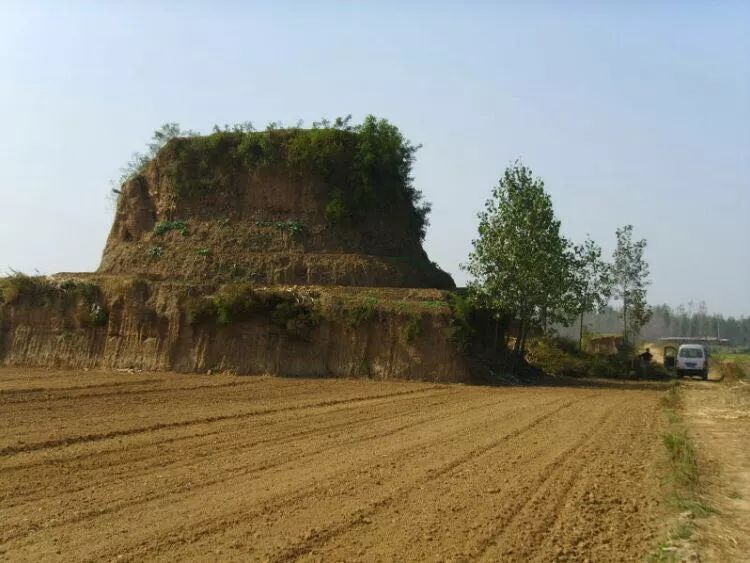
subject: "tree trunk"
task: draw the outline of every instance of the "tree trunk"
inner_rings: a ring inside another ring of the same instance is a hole
[[[581,311],[580,320],[579,341],[579,352],[582,352],[582,341],[583,327],[584,313],[585,312]]]
[[[498,336],[499,322],[498,315],[495,313],[494,339],[493,344],[493,356],[496,362],[498,358]]]
[[[524,321],[519,318],[518,331],[517,329],[516,340],[514,346],[514,354],[517,355],[520,353],[522,336]]]

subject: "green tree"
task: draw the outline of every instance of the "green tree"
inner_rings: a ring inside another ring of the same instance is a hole
[[[532,171],[517,160],[513,165],[507,168],[479,216],[479,237],[473,241],[473,249],[464,268],[473,278],[469,285],[470,294],[479,305],[493,311],[496,321],[504,317],[518,319],[519,327],[514,352],[523,356],[527,336],[532,328],[560,321],[566,316],[564,302],[570,283],[570,262],[567,256],[568,243],[560,234],[560,223],[555,217],[551,199],[544,189],[543,180],[533,177]]]
[[[641,327],[648,322],[651,317],[651,308],[647,305],[646,294],[646,288],[649,284],[649,266],[645,259],[644,254],[647,243],[645,239],[633,241],[633,225],[627,225],[616,230],[617,245],[613,255],[613,265],[614,297],[622,301],[623,333],[625,342],[629,342],[629,333],[637,336]]]
[[[588,237],[583,244],[573,246],[571,256],[571,295],[573,311],[580,317],[579,336],[579,349],[582,348],[584,314],[589,312],[602,310],[607,304],[612,292],[612,278],[610,265],[602,259],[602,249],[592,240]]]

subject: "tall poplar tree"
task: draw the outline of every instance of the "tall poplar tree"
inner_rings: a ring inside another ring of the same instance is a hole
[[[645,239],[633,241],[633,225],[626,225],[616,230],[617,245],[613,255],[613,265],[614,297],[622,301],[623,335],[625,342],[629,342],[629,335],[637,335],[641,328],[651,317],[651,309],[647,303],[646,289],[649,284],[649,266],[643,255],[647,244]]]
[[[543,180],[533,177],[532,171],[517,160],[513,165],[507,168],[479,216],[479,237],[473,241],[473,249],[464,268],[473,278],[469,285],[470,292],[481,305],[495,312],[496,319],[502,316],[516,319],[519,325],[515,348],[515,353],[524,354],[526,337],[533,328],[562,320],[564,316],[564,301],[569,292],[571,277],[568,255],[568,242],[560,235],[560,223],[555,216],[551,199],[544,189]]]

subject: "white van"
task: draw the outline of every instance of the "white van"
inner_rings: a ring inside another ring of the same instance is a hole
[[[708,359],[709,355],[707,350],[702,345],[696,344],[684,344],[679,347],[676,359],[676,371],[678,376],[687,375],[700,375],[705,380],[708,376],[709,366]]]

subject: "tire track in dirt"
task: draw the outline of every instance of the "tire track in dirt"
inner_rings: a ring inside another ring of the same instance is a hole
[[[372,400],[388,397],[406,395],[426,392],[423,389],[397,392],[392,394],[375,395],[341,400],[333,399],[310,404],[273,409],[273,408],[231,415],[221,415],[168,423],[159,423],[147,426],[109,432],[88,434],[79,436],[73,436],[29,444],[14,446],[6,446],[0,450],[0,456],[72,445],[81,443],[105,440],[118,437],[122,437],[165,429],[171,429],[200,424],[205,424],[233,420],[239,420],[263,415],[294,411],[314,407],[321,407],[349,403],[365,403]],[[439,387],[426,388],[429,389],[438,389]]]
[[[425,480],[400,489],[393,494],[370,504],[367,508],[356,512],[348,521],[336,526],[316,533],[314,537],[301,543],[287,547],[279,553],[273,555],[270,559],[274,561],[289,561],[297,558],[336,536],[344,533],[361,524],[363,519],[372,517],[379,511],[396,502],[403,499],[417,486],[424,486],[463,465],[476,460],[508,441],[532,430],[541,423],[576,403],[586,399],[582,398],[577,401],[570,401],[555,409],[536,418],[530,423],[505,435],[489,444],[474,449],[437,469],[428,471]]]
[[[145,559],[282,560],[296,559],[355,560],[491,559],[544,561],[554,559],[633,560],[650,550],[648,532],[656,509],[644,500],[654,484],[646,478],[658,441],[657,392],[615,388],[487,388],[404,383],[260,378],[250,394],[221,375],[213,389],[201,377],[164,374],[165,381],[153,385],[173,392],[126,395],[120,408],[114,388],[101,387],[110,398],[76,396],[76,390],[65,400],[50,401],[46,411],[33,401],[15,406],[12,415],[0,414],[0,422],[37,447],[48,436],[57,440],[113,433],[113,437],[0,454],[0,559],[141,560]],[[63,375],[54,374],[56,385],[70,385]]]
[[[558,519],[555,508],[561,508],[578,482],[576,476],[586,462],[578,459],[582,451],[600,449],[616,423],[614,410],[608,407],[600,412],[598,420],[590,420],[590,429],[554,457],[540,464],[547,448],[540,446],[525,452],[521,461],[522,473],[503,457],[509,446],[487,452],[482,463],[474,462],[469,475],[474,477],[477,470],[486,472],[485,477],[470,484],[459,478],[453,487],[442,490],[440,483],[426,486],[399,506],[428,506],[431,511],[430,516],[438,526],[425,525],[423,529],[427,542],[420,535],[419,513],[411,512],[407,521],[401,521],[398,509],[372,519],[378,513],[365,513],[354,519],[354,530],[321,550],[321,541],[305,544],[300,551],[291,554],[291,559],[304,553],[314,554],[314,558],[326,558],[331,554],[344,558],[372,558],[386,560],[396,557],[406,559],[434,559],[461,560],[476,559],[479,552],[497,536],[497,521],[518,519],[519,501],[531,516],[525,527],[539,528],[539,520],[549,524]],[[516,547],[516,554],[532,550],[522,557],[493,549],[493,560],[504,559],[525,560],[533,555],[535,549],[542,554],[537,560],[554,559],[554,551],[544,553],[539,548],[537,538],[518,533],[509,535],[501,545]],[[365,545],[360,552],[353,548],[370,530],[381,531],[374,540],[380,549],[375,557]],[[462,498],[476,498],[477,502],[457,507],[445,499],[454,494]],[[540,505],[522,500],[540,496],[540,489],[555,501],[550,509],[548,499]],[[449,550],[436,551],[440,542],[448,537],[453,543]],[[411,546],[420,544],[430,546],[428,551],[410,551]],[[435,518],[435,514],[447,515],[450,520],[449,526]],[[499,477],[494,483],[502,485],[494,490],[485,489]],[[502,493],[501,504],[491,498],[497,493]],[[632,551],[632,546],[623,543],[619,548]],[[566,426],[566,431],[577,430],[577,424]],[[641,545],[647,545],[648,537],[643,535]],[[525,532],[524,525],[518,524],[517,531]],[[522,536],[527,537],[526,543],[517,539]],[[565,434],[555,440],[566,440]]]
[[[524,536],[550,526],[550,518],[556,518],[558,511],[567,497],[576,477],[574,472],[560,479],[560,474],[569,468],[565,466],[572,461],[572,467],[578,467],[582,464],[573,457],[594,440],[608,433],[606,425],[614,417],[614,411],[608,411],[598,418],[594,430],[583,433],[574,445],[555,458],[538,472],[539,476],[533,479],[528,489],[536,492],[510,508],[512,515],[495,533],[483,539],[475,548],[479,558],[487,558],[487,553],[491,546],[519,533],[523,528]],[[545,507],[543,512],[531,511],[532,519],[526,518],[529,509],[541,499],[545,499]],[[550,494],[554,495],[551,504],[548,497]],[[496,560],[496,556],[490,556],[489,560]],[[515,537],[513,543],[518,543]],[[506,557],[512,554],[506,552]]]
[[[23,400],[15,400],[7,401],[8,404],[41,403],[48,403],[54,401],[63,401],[76,399],[99,398],[116,397],[132,395],[144,396],[162,394],[184,393],[202,390],[220,390],[226,388],[246,387],[256,385],[262,382],[252,381],[236,382],[220,384],[198,385],[183,387],[169,387],[153,389],[133,389],[96,393],[81,393],[57,394],[61,392],[83,390],[102,387],[108,388],[134,385],[136,383],[106,384],[94,386],[88,386],[64,388],[47,388],[24,390],[12,390],[0,391],[0,395],[5,394],[11,395],[26,393],[37,395],[46,394],[40,397],[36,396]]]
[[[80,386],[58,387],[38,387],[26,388],[0,389],[0,397],[4,395],[27,394],[39,394],[47,392],[60,392],[104,388],[111,388],[124,387],[141,384],[149,384],[164,381],[160,379],[143,379],[139,380],[125,381]]]
[[[322,431],[327,432],[344,429],[353,430],[368,423],[390,420],[402,416],[403,412],[398,411],[387,416],[381,413],[352,421],[351,419],[305,430],[253,439],[250,435],[247,442],[238,442],[234,435],[224,436],[223,439],[206,441],[204,445],[210,445],[213,462],[222,455],[234,456],[237,449],[244,451],[257,446],[271,443],[277,446],[282,446],[316,434]],[[99,482],[95,479],[86,479],[84,484],[71,488],[57,488],[57,496],[77,492],[86,488],[127,476],[132,477],[135,463],[140,458],[132,455],[136,449],[161,449],[168,443],[196,439],[203,440],[208,437],[225,434],[225,431],[213,431],[200,434],[195,434],[144,444],[139,448],[126,447],[131,456],[127,460],[121,460],[124,469],[119,473],[113,470],[113,465],[107,466],[110,470],[106,476],[101,476]],[[174,470],[184,466],[194,466],[197,445],[192,445],[193,456],[186,458],[181,454],[177,463],[164,464],[165,452],[146,452],[140,457],[151,463],[137,473],[137,477],[143,477],[150,471]],[[122,447],[118,450],[104,450],[84,455],[88,458],[95,457],[97,462],[101,462],[103,456],[110,452],[122,454]],[[26,496],[14,491],[19,504],[29,502],[44,496],[44,491],[39,491],[38,497]],[[359,407],[350,405],[348,408],[324,412],[323,415],[342,414]],[[450,403],[435,401],[425,405],[447,407],[460,401],[456,400]],[[21,470],[50,464],[42,461],[32,465],[20,466]],[[0,469],[0,475],[12,480],[12,472],[7,469]],[[72,458],[55,460],[56,465],[66,465]],[[424,395],[416,399],[409,397],[401,400],[424,400]],[[399,405],[405,410],[410,408],[409,404]],[[98,470],[102,469],[97,465],[93,469]],[[466,409],[460,412],[467,412],[473,409]],[[264,423],[270,425],[277,421]],[[428,418],[433,421],[437,416]],[[475,409],[487,406],[479,405]],[[221,446],[226,446],[225,450],[221,450]],[[73,459],[81,459],[81,455]],[[309,452],[313,455],[318,452]]]
[[[138,498],[131,501],[118,503],[110,499],[106,509],[97,508],[76,515],[67,519],[53,522],[48,521],[47,529],[68,524],[82,522],[92,517],[98,517],[136,506],[145,502],[153,502],[163,498],[168,498],[185,493],[194,494],[201,490],[219,485],[226,485],[233,481],[246,478],[258,473],[297,461],[316,456],[346,445],[371,440],[379,440],[418,426],[427,424],[446,415],[441,413],[393,428],[389,428],[384,431],[351,437],[343,442],[337,442],[317,450],[300,453],[292,457],[285,458],[273,463],[265,462],[253,467],[245,467],[242,462],[223,469],[225,477],[202,480],[199,485],[179,486],[172,489],[165,489],[158,493],[148,495],[148,499]],[[502,398],[489,403],[483,403],[476,406],[463,408],[451,413],[452,417],[457,418],[469,412],[497,404],[507,402],[507,398]],[[21,536],[11,534],[0,538],[2,542],[11,540]],[[399,413],[386,418],[382,422],[399,418]],[[271,438],[263,441],[265,443],[275,441]],[[158,471],[166,468],[160,466],[155,468]],[[348,422],[348,428],[353,428],[352,422]],[[316,429],[311,433],[318,433],[321,429]],[[212,462],[216,462],[216,457],[212,457]],[[441,406],[450,406],[448,403]]]
[[[361,510],[357,511],[358,516],[328,530],[317,531],[313,538],[306,540],[303,547],[293,546],[285,548],[293,554],[300,550],[311,549],[314,545],[346,530],[357,524],[359,518],[370,516],[380,509],[401,498],[414,488],[433,480],[493,448],[511,438],[519,436],[531,430],[540,423],[583,399],[569,401],[560,406],[555,407],[553,411],[535,418],[530,422],[485,446],[477,448],[426,474],[423,481],[415,481],[391,495],[371,504],[369,512]],[[226,515],[219,521],[208,520],[203,524],[196,524],[191,527],[190,535],[192,543],[199,538],[223,531],[228,526],[232,526],[231,519],[227,520]],[[271,509],[267,506],[257,512],[243,513],[244,519],[264,512],[268,515],[269,510],[276,511],[292,502],[303,502],[326,485],[321,485],[308,490],[304,495],[292,495],[291,497],[274,499]],[[333,481],[346,481],[354,479],[361,467],[354,467],[342,474],[334,474]],[[418,459],[423,456],[424,450],[431,449],[430,444],[423,444],[421,448],[408,454]],[[178,536],[168,539],[160,539],[168,545],[181,543],[184,539]],[[288,558],[294,555],[283,554],[275,556],[265,553],[263,559]],[[526,409],[520,407],[507,413],[512,419]],[[485,424],[481,422],[470,428],[464,428],[458,433],[471,433],[473,429]],[[395,455],[404,461],[404,452],[400,451]],[[563,401],[551,401],[547,406]],[[241,521],[239,517],[235,519],[235,524]]]
[[[40,466],[61,465],[93,458],[99,458],[111,454],[121,454],[126,448],[130,457],[126,458],[119,457],[118,462],[124,465],[129,465],[141,458],[133,455],[142,450],[147,449],[160,448],[172,444],[211,437],[219,437],[211,441],[212,446],[218,446],[227,443],[232,443],[236,447],[247,445],[236,443],[236,437],[227,434],[228,427],[225,425],[218,428],[213,423],[205,423],[210,429],[204,432],[196,432],[174,437],[171,433],[161,432],[167,436],[157,439],[153,437],[159,430],[145,437],[138,443],[129,442],[125,445],[120,445],[116,448],[104,449],[97,449],[83,453],[72,454],[68,452],[73,448],[62,449],[57,457],[52,457],[46,452],[27,452],[27,455],[45,456],[36,461],[18,464],[10,464],[0,465],[0,475],[8,471],[25,470]],[[285,419],[271,418],[275,415],[286,413],[272,412],[267,420],[261,421],[252,421],[254,430],[260,427],[272,426],[282,422],[292,423],[293,419]],[[332,413],[343,413],[361,408],[360,405],[347,404],[343,408],[334,410],[318,409],[312,406],[310,410],[318,410],[316,416],[325,417]],[[422,395],[397,397],[398,400],[414,402],[419,401],[424,397],[441,396],[443,390],[439,389],[433,392],[426,392]],[[91,449],[100,445],[95,443],[89,444],[77,444],[74,446]],[[297,435],[309,435],[314,433],[315,429],[297,431]],[[247,421],[240,427],[230,427],[238,431],[246,427],[251,422]],[[387,408],[390,403],[383,403],[375,406]],[[141,454],[145,457],[153,457],[153,453]],[[353,424],[350,419],[342,425]],[[459,402],[463,399],[457,398],[455,402]],[[232,419],[226,423],[234,423]],[[265,440],[272,441],[273,437]]]

